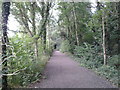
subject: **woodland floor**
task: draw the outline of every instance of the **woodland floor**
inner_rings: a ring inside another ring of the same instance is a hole
[[[109,82],[105,79],[97,75],[93,72],[92,71],[80,66],[77,62],[73,61],[71,58],[64,54],[58,51],[55,51],[53,54],[53,55],[46,66],[44,73],[44,74],[46,78],[43,79],[39,82],[33,83],[35,84],[30,85],[30,87],[35,88],[113,88],[116,86],[114,86]]]

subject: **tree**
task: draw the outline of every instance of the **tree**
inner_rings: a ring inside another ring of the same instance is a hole
[[[106,34],[105,21],[105,16],[106,14],[104,10],[104,5],[97,1],[97,10],[100,11],[101,9],[102,13],[102,14],[100,18],[101,19],[102,29],[102,43],[103,51],[104,65],[108,64],[107,63],[107,59],[106,46]]]
[[[60,28],[65,28],[60,30],[62,31],[60,32],[64,33],[65,38],[68,40],[69,40],[71,47],[71,51],[73,51],[75,45],[78,46],[81,44],[82,45],[84,41],[86,41],[88,40],[85,40],[85,36],[86,36],[88,31],[89,31],[87,26],[87,22],[89,21],[91,14],[90,7],[90,3],[83,3],[85,2],[79,3],[72,2],[70,3],[63,2],[59,3],[59,5],[58,9],[59,9],[61,13],[59,19],[59,24]]]
[[[24,3],[13,3],[13,6],[12,13],[15,17],[16,19],[20,24],[20,25],[24,27],[24,30],[28,32],[29,36],[33,38],[34,40],[34,44],[35,48],[34,48],[36,59],[38,56],[38,39],[42,38],[41,39],[43,40],[44,46],[44,51],[46,47],[46,30],[47,22],[49,17],[49,13],[51,6],[51,2],[26,2]]]
[[[77,18],[76,14],[75,5],[73,1],[73,10],[74,22],[75,26],[74,24],[75,28],[75,31],[77,44],[79,47],[79,42],[78,31],[77,32],[78,27],[77,22]]]
[[[107,61],[106,48],[106,39],[105,41],[106,37],[105,26],[105,19],[104,12],[103,10],[102,21],[102,26],[103,34],[102,32],[103,36],[103,45],[102,43],[103,47],[103,51],[104,61],[104,65],[106,65]]]
[[[7,46],[8,40],[7,31],[7,27],[8,17],[10,13],[10,2],[3,2],[2,5],[2,63],[3,61],[2,70],[2,74],[3,72],[2,79],[2,88],[3,90],[7,90],[8,85],[7,84],[7,59],[6,61],[7,55]]]

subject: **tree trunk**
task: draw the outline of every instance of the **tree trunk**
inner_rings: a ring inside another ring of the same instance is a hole
[[[31,14],[32,22],[32,26],[33,36],[37,35],[36,34],[36,29],[35,16],[36,15],[35,10],[36,3],[34,1],[31,5]],[[35,38],[35,43],[34,41],[35,46],[34,50],[35,56],[36,61],[38,58],[38,39]]]
[[[35,51],[34,49],[35,56],[36,61],[38,58],[38,43],[36,39],[35,42]]]
[[[78,33],[77,29],[78,29],[77,23],[77,19],[75,9],[75,4],[73,7],[73,12],[75,20],[75,31],[77,44],[79,47],[79,40]]]
[[[47,2],[46,9],[45,8],[45,4],[46,3],[42,2],[42,8],[44,13],[41,14],[43,23],[42,22],[41,30],[43,33],[43,38],[44,50],[46,49],[46,27],[49,15],[49,11],[51,6],[51,3]]]
[[[103,52],[104,64],[105,66],[107,64],[107,60],[106,49],[106,38],[105,25],[105,18],[104,14],[105,15],[103,10],[102,14],[103,12],[102,17],[102,28],[103,34],[102,32],[103,36],[102,35],[103,43],[102,45],[103,47]],[[101,4],[102,3],[98,2],[98,0],[96,0],[97,2],[97,9],[98,11],[101,10]]]
[[[106,40],[105,27],[105,23],[104,12],[103,10],[102,20],[102,24],[103,36],[103,53],[104,61],[104,65],[108,64],[107,63],[107,59],[106,50],[106,46],[105,41],[106,43],[105,38]]]
[[[44,42],[43,40],[44,47],[44,51],[46,48],[46,25],[44,28],[43,34],[43,38]]]
[[[7,48],[6,50],[7,47],[6,46],[8,41],[7,36],[7,27],[8,17],[10,13],[10,2],[4,2],[2,5],[2,35],[3,33],[2,38],[2,61],[4,61],[2,65],[2,72],[3,74],[7,74],[7,60],[5,60],[7,57]],[[7,82],[7,76],[3,75],[2,76],[2,88],[3,90],[7,90],[8,85]]]
[[[35,17],[35,13],[36,15],[35,11],[35,7],[36,3],[34,1],[32,5],[31,3],[31,8],[32,12],[31,10],[32,23],[32,27],[33,35],[36,35],[36,30]]]

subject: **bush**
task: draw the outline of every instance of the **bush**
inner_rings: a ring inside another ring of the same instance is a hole
[[[120,65],[118,62],[118,55],[115,55],[107,59],[109,60],[107,60],[108,62],[107,64],[109,65],[103,65],[103,55],[97,52],[97,51],[96,47],[91,46],[93,45],[87,44],[82,46],[77,46],[75,47],[75,51],[74,55],[78,57],[76,59],[80,64],[80,65],[89,68],[87,69],[91,69],[95,70],[95,72],[102,76],[106,77],[106,78],[115,84],[118,85],[118,81],[119,81],[118,77],[118,73],[120,73],[119,69],[119,65]],[[119,84],[120,86],[120,83]]]
[[[104,76],[105,77],[112,82],[117,85],[118,85],[118,70],[117,70],[113,67],[107,65],[103,65],[103,66],[96,69],[96,72],[100,75]]]
[[[43,70],[46,63],[50,56],[49,54],[53,52],[52,51],[48,49],[49,53],[47,54],[43,54],[43,46],[40,41],[39,39],[38,45],[39,43],[38,48],[38,50],[39,54],[37,60],[36,59],[34,53],[34,45],[32,38],[30,38],[26,36],[21,38],[17,36],[16,36],[10,39],[10,45],[8,53],[9,56],[14,56],[12,57],[8,60],[8,64],[9,70],[8,68],[8,73],[12,73],[18,71],[16,75],[9,76],[8,79],[8,84],[12,87],[17,87],[24,86],[24,87],[34,81],[41,77],[41,74]]]
[[[120,62],[118,62],[118,56],[120,55],[113,55],[112,57],[108,58],[108,65],[113,66],[117,68],[120,66]]]
[[[64,53],[65,52],[69,52],[70,50],[70,45],[68,40],[64,40],[61,45],[60,47],[60,51]]]
[[[96,67],[94,68],[96,68],[102,65],[103,57],[104,56],[102,56],[97,53],[96,52],[94,47],[93,49],[93,46],[89,44],[86,44],[86,46],[76,46],[75,48],[74,55],[80,58],[79,61],[82,65],[83,66],[93,69],[92,68]]]

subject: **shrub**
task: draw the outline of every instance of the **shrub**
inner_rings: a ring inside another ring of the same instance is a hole
[[[120,74],[119,65],[120,65],[118,61],[118,55],[115,55],[107,59],[108,62],[107,65],[103,65],[103,55],[99,53],[97,53],[97,51],[96,47],[91,46],[93,45],[87,44],[86,45],[80,46],[76,46],[75,48],[74,55],[78,57],[74,60],[77,60],[80,64],[80,65],[88,68],[89,69],[95,70],[95,72],[102,76],[106,77],[106,78],[112,82],[117,85],[120,85],[118,75],[119,72]]]
[[[97,68],[97,67],[101,66],[103,60],[103,56],[102,56],[97,53],[96,52],[94,47],[93,49],[93,46],[89,44],[86,44],[86,46],[76,46],[75,48],[74,55],[80,58],[79,61],[81,64],[82,62],[82,65],[92,69],[93,67]]]
[[[113,55],[112,57],[108,58],[108,65],[113,66],[117,68],[120,66],[120,62],[118,62],[118,56],[120,55]]]
[[[93,70],[100,75],[104,77],[105,77],[112,82],[117,85],[119,84],[120,86],[120,83],[118,83],[119,79],[118,78],[118,73],[120,73],[118,65],[119,66],[120,64],[118,62],[118,55],[115,55],[107,59],[109,60],[107,60],[108,62],[107,64],[109,65],[103,65],[103,55],[96,52],[98,51],[94,48],[97,48],[92,46],[93,45],[86,44],[86,47],[85,45],[81,46],[76,46],[75,49],[75,54],[74,52],[75,56],[79,57],[78,58],[74,60],[77,60],[80,64],[80,65],[89,68],[87,69],[91,69]]]
[[[39,39],[38,45],[39,43],[38,48],[38,50],[39,54],[37,60],[35,59],[34,50],[34,45],[32,38],[30,38],[26,36],[21,38],[17,36],[16,36],[10,39],[10,45],[8,53],[9,57],[10,56],[14,55],[14,57],[12,57],[8,60],[8,64],[9,70],[8,68],[9,73],[12,73],[18,71],[16,75],[9,76],[8,79],[8,84],[12,87],[16,87],[25,86],[36,80],[41,77],[41,74],[48,59],[49,59],[50,55],[49,55],[52,51],[48,49],[49,53],[47,54],[43,54],[43,46],[40,41]]]
[[[96,72],[100,75],[104,76],[105,77],[115,84],[118,85],[118,70],[117,70],[113,67],[107,65],[103,65],[103,66],[96,69]]]
[[[68,40],[64,40],[61,45],[60,47],[60,51],[64,53],[65,52],[69,52],[70,48],[70,45]]]

